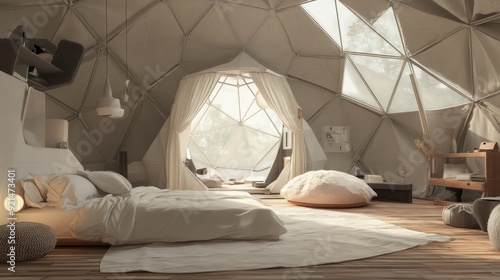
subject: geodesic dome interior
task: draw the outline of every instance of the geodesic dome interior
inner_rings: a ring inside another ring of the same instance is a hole
[[[168,116],[180,79],[186,75],[227,62],[244,51],[268,68],[287,77],[296,99],[319,140],[323,139],[322,126],[346,126],[350,127],[351,151],[346,153],[329,153],[326,168],[348,172],[359,167],[363,172],[383,175],[386,180],[413,183],[415,196],[424,196],[429,163],[414,142],[425,141],[436,152],[449,152],[454,139],[460,151],[471,151],[482,141],[495,141],[499,140],[500,90],[500,2],[481,0],[456,1],[452,0],[224,0],[109,0],[105,10],[105,1],[91,0],[31,0],[27,1],[1,1],[0,10],[1,36],[6,37],[19,25],[25,25],[28,38],[46,38],[57,44],[62,38],[81,43],[86,48],[84,58],[73,84],[46,92],[47,118],[63,118],[70,122],[69,146],[84,165],[92,169],[103,169],[124,149],[131,161],[141,160]],[[109,77],[115,97],[122,97],[127,76],[131,81],[128,91],[130,98],[121,104],[126,112],[124,118],[113,121],[115,131],[94,137],[101,118],[95,112],[96,99],[103,94],[105,77]],[[77,146],[84,139],[91,139],[92,149],[83,151]],[[105,66],[106,56],[109,60],[109,70]]]

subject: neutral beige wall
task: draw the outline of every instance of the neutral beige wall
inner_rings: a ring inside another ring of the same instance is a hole
[[[8,169],[12,167],[12,162],[16,145],[18,134],[22,127],[22,120],[21,122],[24,101],[27,87],[25,83],[15,78],[0,71],[0,95],[2,98],[2,102],[0,102],[0,203],[0,220],[0,224],[6,223],[7,214],[3,204],[5,198],[7,194],[7,175]]]
[[[83,168],[71,151],[67,149],[60,149],[30,146],[26,144],[23,133],[23,123],[25,103],[28,97],[28,88],[25,82],[4,73],[0,71],[0,94],[2,98],[2,102],[0,102],[0,196],[2,207],[0,207],[0,224],[6,223],[7,213],[3,206],[3,202],[7,194],[7,175],[9,169],[14,169],[18,180],[22,179],[31,172],[43,174],[50,173],[74,172],[76,170],[83,170]],[[30,92],[30,95],[36,95],[43,98],[44,94],[40,92]],[[44,101],[37,105],[45,106]]]

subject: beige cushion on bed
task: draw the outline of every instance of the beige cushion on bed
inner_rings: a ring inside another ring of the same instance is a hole
[[[45,182],[51,181],[52,179],[58,175],[59,174],[45,174],[43,175],[39,174],[32,173],[28,174],[30,175],[33,181],[38,189],[43,201],[47,201],[47,197],[49,189],[48,188],[46,184],[41,183],[42,181]],[[23,179],[26,180],[31,180],[29,179]],[[38,184],[37,182],[38,179]]]
[[[36,174],[30,174],[34,179],[37,186],[48,189],[47,198],[47,205],[60,207],[65,209],[69,209],[80,206],[84,202],[90,198],[96,197],[100,196],[95,186],[87,179],[75,174],[61,174],[51,177],[50,181],[46,181],[41,177]]]
[[[318,171],[310,171],[294,178],[287,183],[281,191],[281,195],[290,202],[303,206],[332,208],[353,207],[363,206],[370,201],[373,197],[377,196],[375,192],[362,180],[349,174],[342,172],[330,170],[320,170]]]
[[[37,208],[41,208],[45,207],[47,203],[45,201],[40,191],[34,181],[34,179],[29,179],[25,180],[22,180],[21,183],[22,186],[24,191],[24,202],[25,200],[27,206]]]

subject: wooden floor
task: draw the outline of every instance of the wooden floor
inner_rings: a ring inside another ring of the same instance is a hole
[[[321,279],[489,279],[500,279],[500,252],[493,248],[488,239],[488,235],[482,231],[449,227],[442,222],[441,215],[442,206],[435,206],[431,201],[416,200],[411,204],[374,201],[369,206],[342,210],[355,213],[362,213],[410,229],[451,236],[456,240],[445,243],[436,243],[382,256],[342,263],[301,268],[292,270],[287,268],[193,274],[156,274],[143,272],[106,274],[99,272],[99,264],[107,249],[107,246],[83,247],[61,246],[45,257],[37,260],[17,264],[16,273],[8,272],[5,264],[0,264],[0,279],[62,279],[66,280],[89,279],[153,279],[192,280],[204,279],[219,280],[243,280],[302,279],[306,280]],[[285,200],[265,199],[265,203],[270,205],[287,204]]]

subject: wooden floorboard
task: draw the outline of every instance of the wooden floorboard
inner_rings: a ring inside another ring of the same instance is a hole
[[[371,258],[341,263],[292,269],[284,268],[243,271],[217,272],[194,274],[160,274],[140,272],[128,273],[99,273],[100,261],[107,250],[107,246],[59,246],[51,253],[43,258],[32,261],[18,263],[15,273],[8,272],[5,264],[0,264],[0,279],[62,279],[67,280],[90,279],[117,279],[127,280],[131,279],[214,280],[264,280],[279,279],[308,280],[331,279],[494,279],[500,279],[500,253],[491,244],[486,233],[478,230],[455,228],[446,225],[442,222],[441,213],[443,206],[434,205],[432,201],[414,200],[413,204],[375,201],[364,207],[339,210],[348,212],[365,214],[410,229],[454,237],[454,241],[445,243],[434,243],[399,252]],[[262,202],[271,205],[289,205],[285,200],[266,199]]]

